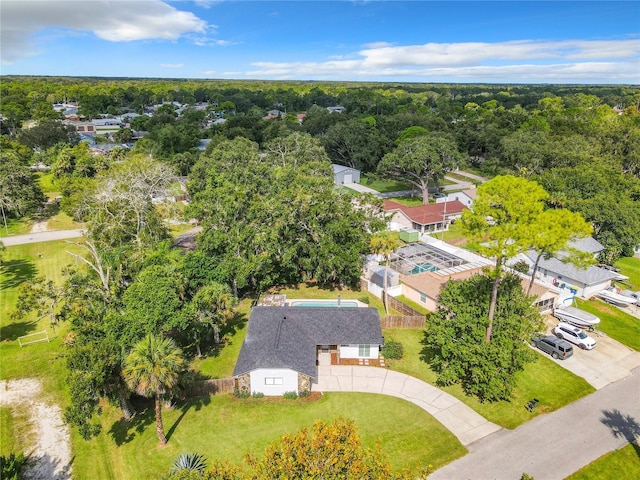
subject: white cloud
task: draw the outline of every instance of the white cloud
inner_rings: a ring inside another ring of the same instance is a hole
[[[110,1],[100,0],[83,1],[61,0],[52,1],[38,0],[2,0],[1,31],[1,55],[3,64],[11,63],[37,53],[37,46],[33,35],[49,27],[92,32],[98,37],[107,41],[120,42],[151,39],[174,40],[188,33],[207,34],[208,24],[190,12],[181,11],[159,0]]]
[[[180,63],[181,64],[160,64],[160,67],[165,68],[174,69],[178,69],[183,67],[185,65]]]
[[[370,44],[355,57],[347,59],[330,59],[324,62],[258,62],[251,64],[258,69],[246,73],[249,77],[329,79],[362,77],[377,78],[384,77],[431,78],[492,79],[517,79],[529,82],[539,80],[589,81],[594,79],[640,82],[640,39],[626,40],[583,40],[545,41],[523,40],[493,43],[476,42],[414,45],[410,46],[391,46],[379,43]]]
[[[194,4],[202,8],[208,9],[217,4],[222,3],[222,0],[194,0]]]
[[[393,44],[386,42],[372,42],[362,45],[366,48],[374,49],[379,48],[391,47]]]

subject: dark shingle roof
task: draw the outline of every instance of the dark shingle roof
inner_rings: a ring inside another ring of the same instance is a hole
[[[260,368],[289,368],[315,378],[317,374],[316,363],[316,346],[321,345],[372,344],[382,345],[383,341],[378,311],[373,308],[335,307],[273,307],[257,306],[252,309],[248,325],[247,335],[241,349],[233,374],[235,376]]]

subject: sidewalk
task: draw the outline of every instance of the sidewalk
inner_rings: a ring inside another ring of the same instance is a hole
[[[381,394],[401,398],[415,404],[430,414],[456,436],[463,445],[468,445],[501,429],[498,425],[493,424],[454,397],[433,386],[414,377],[383,368],[362,366],[331,366],[318,366],[318,383],[311,386],[313,391],[357,392]]]

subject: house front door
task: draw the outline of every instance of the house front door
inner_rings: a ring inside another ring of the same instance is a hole
[[[320,347],[320,350],[318,354],[318,365],[331,365],[331,355],[329,346],[324,345]]]

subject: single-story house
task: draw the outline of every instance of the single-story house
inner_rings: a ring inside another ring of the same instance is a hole
[[[247,393],[261,393],[267,396],[280,396],[287,392],[301,392],[310,391],[312,382],[317,378],[317,365],[339,364],[342,359],[378,359],[383,342],[379,313],[375,308],[345,307],[321,307],[257,306],[252,309],[248,323],[247,335],[242,345],[233,374],[236,390]]]
[[[474,188],[456,192],[448,193],[445,198],[437,199],[437,202],[440,203],[443,201],[449,201],[456,200],[463,204],[466,207],[470,209],[477,195],[477,190]]]
[[[337,164],[332,164],[332,166],[334,177],[334,183],[337,185],[356,183],[360,183],[360,170],[346,166]]]
[[[585,298],[589,298],[601,291],[611,286],[613,280],[623,278],[619,273],[595,266],[590,266],[586,268],[580,268],[566,261],[569,252],[562,251],[554,258],[546,259],[541,257],[535,275],[536,279],[562,289],[568,290],[572,294]],[[569,247],[593,255],[595,259],[604,248],[599,242],[591,237],[585,237],[580,239],[569,241]],[[529,264],[531,274],[538,255],[535,251],[528,251],[512,259],[510,265],[522,260]]]
[[[570,290],[572,294],[585,298],[589,298],[601,291],[610,287],[613,280],[619,278],[619,274],[609,270],[595,266],[590,266],[586,268],[581,268],[557,258],[546,259],[542,257],[539,262],[536,274],[536,278],[544,282],[552,284],[558,288]],[[517,257],[525,260],[532,269],[538,255],[536,252],[530,251]]]
[[[402,287],[402,292],[405,297],[421,305],[426,309],[430,311],[435,311],[438,306],[438,299],[441,290],[447,281],[452,280],[456,281],[465,280],[475,275],[482,274],[486,267],[480,267],[470,268],[466,270],[446,272],[441,271],[429,272],[431,271],[410,275],[401,275]],[[532,295],[536,297],[535,304],[539,311],[543,312],[551,310],[557,302],[559,295],[557,289],[545,286],[535,281],[531,291]],[[522,276],[522,285],[525,292],[528,288],[529,284],[529,277]]]
[[[432,232],[447,230],[450,224],[461,217],[462,211],[467,208],[460,202],[456,200],[447,202],[409,207],[389,200],[384,200],[384,207],[385,211],[393,214],[391,221],[403,227],[416,230],[422,234]]]
[[[604,246],[602,244],[592,237],[583,237],[583,238],[572,240],[568,243],[569,247],[583,252],[592,254],[596,258],[604,250]]]
[[[347,110],[346,109],[345,107],[341,106],[337,105],[339,106],[333,106],[327,107],[327,110],[331,113],[337,112],[338,113],[342,113]]]

